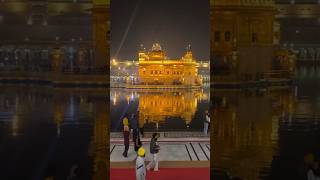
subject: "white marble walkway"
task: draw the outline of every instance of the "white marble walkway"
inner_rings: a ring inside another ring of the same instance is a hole
[[[167,142],[159,141],[160,148],[159,157],[160,161],[210,161],[210,141],[192,142],[188,141],[178,142]],[[125,162],[134,161],[136,157],[136,154],[133,147],[133,144],[131,144],[128,153],[128,157],[126,158],[122,156],[124,149],[124,145],[118,141],[112,142],[111,140],[110,153],[110,162]],[[146,161],[151,161],[152,157],[149,150],[149,142],[143,142],[143,146],[146,150]]]

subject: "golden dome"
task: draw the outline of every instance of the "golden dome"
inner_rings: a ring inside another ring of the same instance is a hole
[[[165,53],[162,49],[160,44],[159,43],[155,43],[152,45],[152,49],[150,53],[149,51],[149,59],[152,60],[161,60],[165,59]]]

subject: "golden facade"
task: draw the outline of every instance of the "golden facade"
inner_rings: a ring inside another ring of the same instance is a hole
[[[161,48],[160,44],[154,42],[152,49],[152,51],[147,53],[144,49],[141,49],[139,53],[139,79],[140,83],[145,84],[170,85],[201,85],[201,80],[198,75],[197,62],[193,57],[192,52],[189,46],[184,56],[180,59],[167,59],[165,52]]]
[[[248,46],[269,45],[273,44],[274,32],[273,34],[274,20],[276,12],[275,5],[270,1],[257,1],[248,3],[244,3],[247,1],[239,0],[235,1],[225,0],[216,0],[212,2],[213,9],[211,18],[212,26],[212,51],[216,54],[223,54],[230,53],[234,47],[243,46]]]
[[[110,43],[109,39],[110,29],[110,16],[109,12],[110,8],[110,0],[93,0],[93,16],[94,20],[93,27],[93,44],[95,51],[95,58],[94,67],[103,70],[107,70],[107,61],[110,55],[109,52]],[[109,141],[109,117],[105,110],[105,109],[109,109],[108,103],[101,101],[95,108],[96,120],[94,130],[94,143],[95,147],[94,168],[94,173],[93,180],[103,179],[107,179],[109,175],[109,160],[108,162],[109,156]],[[107,80],[109,83],[109,79]]]
[[[270,0],[258,0],[254,1],[240,0],[210,0],[211,8],[211,54],[213,54],[214,59],[213,66],[227,66],[229,71],[234,74],[239,78],[246,75],[252,78],[260,73],[271,71],[271,63],[273,55],[274,41],[276,33],[273,26],[277,25],[275,21],[276,8],[274,2]]]
[[[100,68],[104,70],[106,70],[108,61],[107,61],[110,55],[109,49],[110,43],[109,39],[110,29],[110,18],[109,13],[110,5],[110,1],[94,0],[93,3],[93,22],[93,45],[95,52],[95,59],[94,64],[93,62],[95,68]]]

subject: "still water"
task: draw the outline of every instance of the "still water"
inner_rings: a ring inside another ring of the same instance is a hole
[[[291,179],[304,180],[306,173],[304,161],[304,155],[308,153],[314,153],[319,162],[320,155],[320,69],[306,67],[298,69],[297,76],[297,83],[295,86],[281,89],[273,89],[238,91],[229,92],[225,91],[217,91],[213,90],[211,94],[215,108],[213,119],[213,128],[214,134],[211,136],[214,148],[213,155],[213,167],[216,179],[222,179],[224,173],[247,180],[268,179]]]
[[[101,148],[101,144],[106,143],[106,132],[101,132],[102,127],[106,131],[107,103],[106,91],[96,92],[90,92],[79,90],[63,90],[46,88],[42,87],[0,87],[0,179],[5,180],[9,179],[42,180],[48,177],[53,177],[56,179],[67,179],[72,168],[76,168],[77,179],[93,179],[97,171],[97,164],[102,159],[106,160],[106,148],[102,153]]]
[[[200,90],[139,90],[119,89],[115,88],[110,90],[111,114],[111,131],[116,132],[122,130],[122,119],[126,112],[129,117],[133,114],[138,114],[138,125],[146,131],[203,131],[205,115],[205,110],[208,110],[209,106],[209,89],[205,88]]]

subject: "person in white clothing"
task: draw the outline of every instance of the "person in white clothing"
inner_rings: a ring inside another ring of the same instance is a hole
[[[136,159],[136,169],[135,167],[136,175],[136,180],[146,180],[146,175],[145,158],[145,149],[142,147],[141,146],[138,150],[137,154],[138,154],[137,158]]]
[[[159,147],[157,140],[160,136],[160,134],[158,133],[153,133],[150,145],[150,152],[153,156],[153,158],[147,166],[147,170],[150,170],[152,167],[154,170],[155,171],[159,171],[158,166],[159,162],[158,155],[160,149],[160,145]]]
[[[206,136],[208,134],[208,130],[210,123],[210,114],[207,109],[205,112],[205,113],[204,129],[203,130],[203,131]]]

